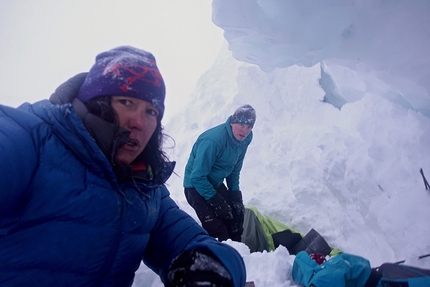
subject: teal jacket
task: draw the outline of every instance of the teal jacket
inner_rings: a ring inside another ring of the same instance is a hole
[[[370,262],[366,259],[355,255],[343,253],[337,255],[331,258],[327,261],[319,265],[308,255],[306,251],[300,251],[294,260],[292,274],[293,280],[302,286],[308,287],[312,286],[323,287],[364,287],[371,273],[371,269]]]
[[[251,142],[253,136],[252,132],[241,142],[234,138],[230,124],[231,115],[225,123],[212,128],[206,131],[199,136],[193,147],[185,169],[184,182],[183,184],[185,188],[194,188],[207,200],[214,196],[218,187],[223,183],[225,178],[229,190],[240,190],[239,185],[239,181],[240,173],[248,146]]]

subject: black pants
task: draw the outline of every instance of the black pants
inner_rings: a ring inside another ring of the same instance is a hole
[[[212,208],[200,194],[193,188],[185,188],[184,190],[187,201],[192,206],[201,222],[202,226],[208,233],[212,237],[216,238],[220,241],[224,241],[228,239],[235,241],[241,242],[241,237],[243,230],[243,216],[240,218],[235,217],[229,220],[217,218]],[[227,189],[223,183],[216,191],[221,194],[231,207],[231,200]]]

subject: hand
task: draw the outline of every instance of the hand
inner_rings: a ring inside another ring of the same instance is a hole
[[[168,287],[188,287],[199,286],[222,287],[233,287],[231,276],[225,267],[208,251],[203,249],[201,250],[187,250],[182,252],[178,257],[174,259],[169,269],[166,279],[165,286]]]
[[[242,198],[242,194],[240,190],[235,190],[237,191],[229,191],[233,216],[233,219],[231,225],[231,230],[233,233],[242,234],[243,232],[243,225],[244,219],[245,209]]]
[[[232,203],[231,205],[232,211],[234,218],[242,219],[244,217],[245,209],[242,198],[242,194],[240,190],[235,190],[237,191],[230,191],[230,198]]]
[[[206,201],[213,209],[215,214],[218,218],[225,219],[232,219],[233,217],[232,210],[230,206],[225,200],[219,193],[216,193],[213,197]]]

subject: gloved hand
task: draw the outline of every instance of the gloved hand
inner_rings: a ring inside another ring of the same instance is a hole
[[[233,287],[231,276],[227,270],[209,251],[203,249],[201,250],[187,250],[182,252],[178,257],[173,260],[168,272],[165,284],[166,287],[195,287],[199,286],[216,287]]]
[[[225,200],[219,193],[216,193],[213,197],[206,201],[213,209],[215,214],[218,218],[225,219],[232,219],[233,217],[232,210],[230,206]]]
[[[234,219],[235,218],[237,218],[241,220],[244,216],[245,210],[244,204],[243,203],[242,194],[240,190],[235,190],[237,191],[230,191],[230,198],[232,203],[231,206]]]

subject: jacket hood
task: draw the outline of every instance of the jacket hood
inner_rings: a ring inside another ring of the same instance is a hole
[[[62,105],[71,103],[76,112],[87,130],[108,159],[110,164],[113,166],[116,152],[127,140],[130,132],[110,122],[107,122],[100,118],[90,113],[86,107],[77,97],[80,88],[86,77],[87,73],[82,73],[74,76],[64,83],[60,85],[50,97],[50,102],[54,104]]]
[[[91,136],[71,104],[59,105],[54,105],[47,100],[44,100],[39,102],[34,103],[31,107],[32,112],[50,126],[52,131],[62,142],[70,150],[78,157],[85,166],[100,176],[108,176],[108,178],[115,178],[115,175],[112,170],[111,166],[103,152]],[[25,106],[20,107],[24,108]]]

